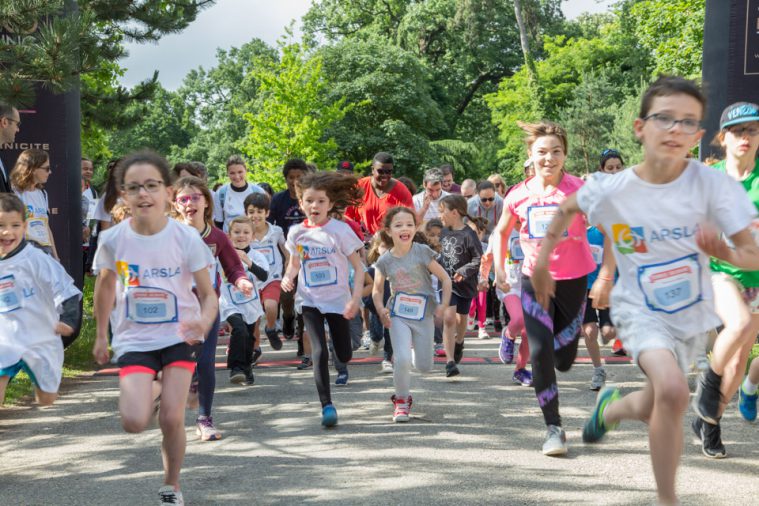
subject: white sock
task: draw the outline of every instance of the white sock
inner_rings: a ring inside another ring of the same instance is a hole
[[[757,391],[759,385],[755,384],[751,382],[748,376],[747,375],[742,385],[742,388],[745,393],[749,395],[754,395]]]

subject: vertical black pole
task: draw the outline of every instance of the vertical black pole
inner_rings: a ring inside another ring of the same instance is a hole
[[[702,161],[709,156],[719,156],[719,149],[710,144],[719,129],[719,120],[721,112],[728,104],[729,44],[731,35],[729,30],[730,24],[730,13],[732,1],[728,0],[706,0],[706,6],[703,51],[702,79],[707,98],[707,108],[704,121],[706,132],[701,142],[700,157]]]

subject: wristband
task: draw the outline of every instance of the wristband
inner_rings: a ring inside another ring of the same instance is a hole
[[[612,278],[598,276],[597,279],[605,281],[612,281]]]

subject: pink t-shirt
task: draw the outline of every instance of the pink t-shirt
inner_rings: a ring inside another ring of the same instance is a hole
[[[553,217],[558,209],[558,205],[583,185],[582,179],[565,173],[557,188],[544,193],[538,186],[537,182],[531,178],[517,185],[505,198],[504,206],[512,216],[517,216],[521,245],[524,255],[522,271],[526,276],[531,276],[536,262],[542,240]],[[550,272],[555,280],[577,279],[595,270],[595,265],[586,237],[586,221],[584,215],[578,213],[573,219],[565,236],[560,240],[550,258]]]

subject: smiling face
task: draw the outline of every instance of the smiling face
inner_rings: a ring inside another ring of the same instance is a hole
[[[250,219],[253,226],[256,230],[261,229],[266,223],[266,219],[269,215],[269,211],[252,205],[249,205],[246,210],[246,216]]]
[[[166,185],[161,176],[161,172],[153,165],[146,163],[137,163],[129,167],[124,175],[124,188],[121,193],[122,200],[129,206],[132,217],[138,221],[151,222],[156,221],[165,216],[167,205],[171,197],[171,187]]]
[[[387,188],[391,180],[394,166],[390,163],[382,163],[375,161],[372,166],[372,172],[373,182],[376,188],[383,191]]]
[[[239,164],[231,164],[227,169],[228,176],[233,187],[241,188],[246,185],[246,175],[247,171],[245,165]]]
[[[684,133],[682,124],[678,123],[668,130],[663,130],[657,126],[653,118],[646,120],[638,117],[634,123],[635,136],[642,142],[646,160],[653,162],[661,161],[667,164],[685,159],[688,153],[699,141],[705,132],[701,129],[691,134]],[[655,115],[665,115],[677,120],[701,121],[703,110],[701,103],[692,96],[684,94],[676,94],[667,96],[658,96],[653,99],[648,113],[648,117]]]
[[[203,219],[208,204],[203,194],[198,188],[191,187],[185,187],[177,191],[175,198],[175,207],[177,211],[182,217],[185,223],[191,223],[196,219]]]
[[[94,171],[93,162],[89,160],[81,160],[81,174],[82,180],[89,183],[93,177]]]
[[[558,181],[566,159],[566,154],[561,140],[556,135],[546,135],[536,139],[530,148],[529,154],[534,166],[536,176],[544,181],[554,184]]]
[[[247,247],[251,244],[253,236],[252,224],[234,223],[230,227],[229,232],[229,236],[233,246],[237,249],[243,249]]]
[[[443,176],[442,185],[442,189],[448,192],[450,192],[452,186],[454,182],[454,179],[452,174],[444,174]]]
[[[394,215],[391,221],[388,233],[392,239],[395,246],[406,246],[413,242],[413,239],[416,232],[416,224],[414,216],[412,213],[403,211]]]
[[[22,214],[16,211],[0,212],[0,257],[3,258],[16,249],[23,239],[25,230],[25,223]]]
[[[757,151],[759,148],[759,122],[755,121],[740,124],[728,128],[724,130],[724,138],[723,145],[728,156],[740,159],[747,157],[751,159],[756,158]]]
[[[323,225],[329,218],[329,212],[333,205],[324,190],[318,190],[311,188],[304,190],[300,202],[300,206],[306,215],[310,225]]]

